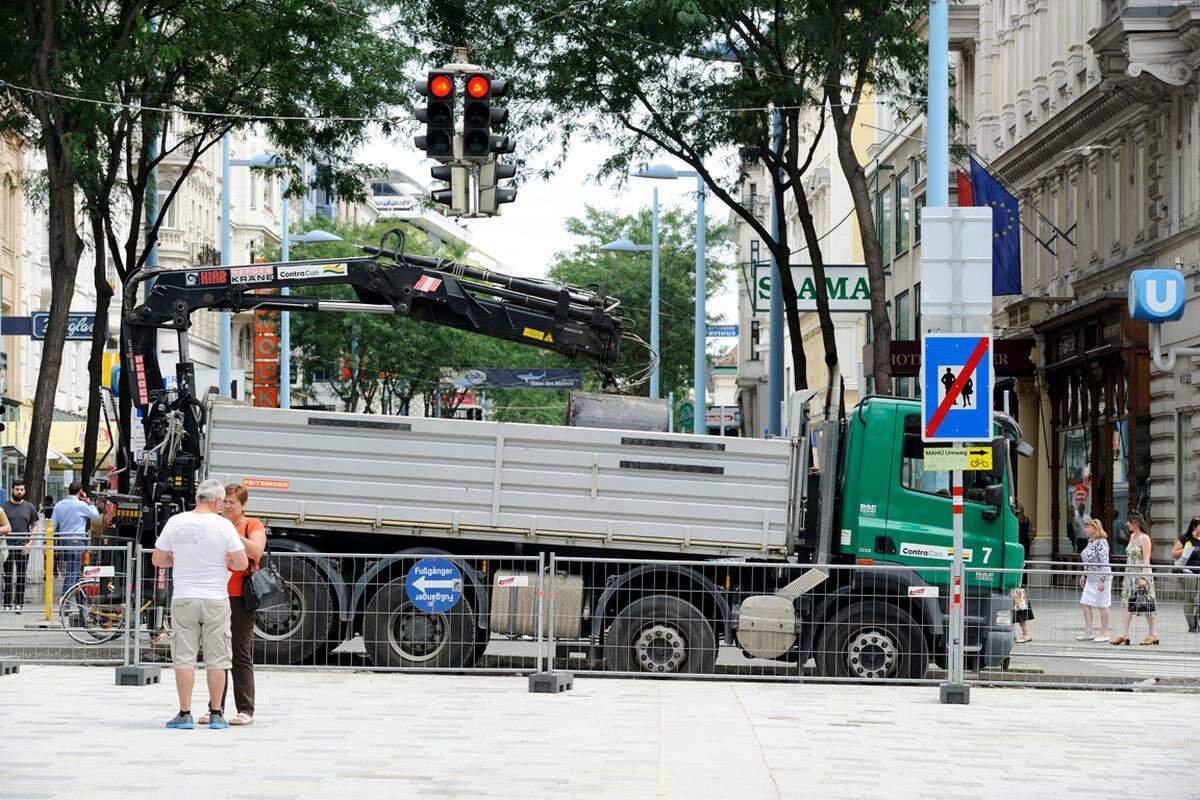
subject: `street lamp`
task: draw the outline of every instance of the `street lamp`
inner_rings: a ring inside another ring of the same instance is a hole
[[[649,394],[651,398],[658,399],[660,395],[660,370],[661,358],[660,354],[659,271],[659,217],[658,190],[656,186],[653,191],[652,216],[652,241],[650,245],[636,244],[625,237],[601,246],[601,250],[617,252],[651,252],[651,319],[650,344],[655,360],[650,379]]]
[[[706,293],[705,224],[705,187],[703,179],[699,172],[690,170],[678,170],[666,164],[655,164],[636,172],[634,177],[663,180],[674,180],[679,178],[694,177],[697,185],[696,254],[695,318],[694,345],[694,413],[693,432],[699,434],[707,431],[706,421],[706,326],[705,297]]]
[[[280,408],[290,408],[290,312],[282,311],[280,322]],[[289,203],[286,193],[287,189],[287,180],[285,176],[283,185],[284,197],[282,203],[281,261],[289,261],[289,243],[294,240],[290,236],[288,215]],[[342,237],[332,233],[320,230],[313,230],[293,238],[297,244],[315,244],[342,241]],[[290,288],[282,287],[282,295],[290,295]]]

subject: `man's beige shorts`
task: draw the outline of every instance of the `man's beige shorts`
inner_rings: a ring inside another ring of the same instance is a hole
[[[222,600],[208,599],[173,599],[171,604],[172,626],[174,635],[173,660],[175,668],[195,668],[198,652],[202,647],[206,669],[231,669],[231,615],[230,604],[227,598]]]

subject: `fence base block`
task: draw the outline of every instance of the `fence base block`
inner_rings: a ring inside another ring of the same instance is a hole
[[[0,676],[3,676],[17,674],[20,670],[20,665],[14,662],[0,661]]]
[[[943,704],[957,704],[968,705],[970,702],[970,687],[965,684],[944,683],[940,685],[940,702]]]
[[[161,679],[161,667],[156,665],[142,665],[140,666],[125,666],[117,667],[115,672],[116,686],[145,686],[159,683]]]
[[[573,677],[572,673],[556,672],[542,672],[529,675],[529,693],[560,693],[573,688]]]

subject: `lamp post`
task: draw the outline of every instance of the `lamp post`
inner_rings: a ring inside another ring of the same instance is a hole
[[[660,395],[660,306],[659,235],[659,217],[658,190],[656,186],[653,191],[652,214],[652,241],[651,245],[637,244],[624,238],[602,245],[601,250],[617,252],[650,252],[652,260],[651,273],[651,315],[650,344],[655,356],[655,363],[650,377],[649,396],[654,399],[658,399]]]
[[[280,408],[290,408],[290,312],[284,310],[281,314],[280,327]],[[284,198],[282,202],[282,211],[281,260],[285,262],[289,260],[289,247],[292,240],[288,227],[289,203],[286,194],[287,181],[284,179]],[[293,240],[298,244],[310,244],[342,241],[341,237],[323,230],[313,230],[297,236]],[[284,287],[281,293],[286,296],[290,294],[290,288]]]
[[[693,432],[699,434],[706,433],[706,339],[707,335],[705,305],[706,296],[705,219],[705,187],[703,179],[699,172],[690,170],[678,170],[668,165],[656,164],[635,173],[635,177],[664,180],[672,180],[684,177],[695,177],[697,193],[697,207],[695,247],[696,251],[695,321],[694,342],[694,409]]]

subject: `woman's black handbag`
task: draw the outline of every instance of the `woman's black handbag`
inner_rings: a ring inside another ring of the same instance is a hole
[[[1156,612],[1156,603],[1154,599],[1146,588],[1138,588],[1128,601],[1128,609],[1131,614],[1151,614]]]
[[[287,585],[278,572],[269,564],[268,553],[264,551],[257,568],[249,570],[243,582],[242,602],[245,610],[251,612],[270,609],[288,604],[289,592]]]

